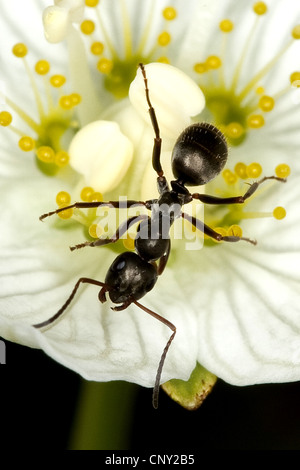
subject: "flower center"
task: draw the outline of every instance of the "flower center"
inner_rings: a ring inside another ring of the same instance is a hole
[[[33,118],[16,103],[8,97],[5,97],[6,101],[12,112],[6,111],[0,112],[0,126],[7,126],[20,137],[18,143],[20,149],[25,152],[34,151],[37,165],[42,172],[48,175],[55,175],[59,170],[68,165],[69,160],[69,156],[67,152],[68,145],[71,135],[64,141],[68,133],[74,134],[78,127],[75,117],[74,109],[81,101],[81,97],[78,93],[64,94],[64,87],[66,79],[63,75],[56,74],[49,76],[51,66],[49,62],[45,60],[40,60],[35,64],[34,71],[32,71],[26,59],[28,51],[26,45],[22,43],[17,43],[12,50],[14,56],[22,60],[31,85],[32,90],[35,100],[38,113],[38,119]],[[31,129],[29,133],[13,124],[16,117],[20,118],[25,127]],[[44,93],[46,100],[42,99],[39,87],[41,79],[43,81]]]
[[[225,76],[225,70],[229,36],[234,30],[234,23],[229,19],[223,19],[219,24],[221,51],[219,55],[209,55],[204,61],[195,63],[194,70],[200,78],[199,84],[206,98],[207,109],[212,117],[214,122],[226,135],[231,145],[239,145],[244,141],[250,131],[262,128],[265,124],[268,115],[274,108],[278,100],[292,88],[289,84],[272,96],[267,93],[262,85],[262,81],[271,71],[295,41],[300,38],[300,25],[295,26],[291,33],[291,39],[252,76],[247,82],[243,84],[242,75],[244,67],[247,63],[247,57],[251,49],[259,24],[267,12],[267,5],[263,2],[256,2],[253,7],[254,18],[253,23],[235,66],[231,77]],[[290,82],[293,86],[299,80],[300,72],[293,72],[290,76]]]
[[[120,24],[121,38],[122,48],[117,42],[120,38],[116,38],[114,33],[110,31],[106,24],[101,6],[98,1],[86,0],[86,6],[93,8],[91,12],[92,19],[85,19],[81,24],[80,28],[89,43],[89,50],[94,60],[97,71],[104,76],[104,85],[107,91],[113,94],[118,99],[126,97],[128,94],[129,87],[136,74],[137,67],[140,62],[147,63],[156,61],[168,63],[167,51],[172,39],[169,29],[169,24],[177,18],[177,10],[171,6],[164,8],[161,15],[161,29],[157,35],[155,44],[151,43],[151,38],[152,28],[154,23],[153,18],[154,13],[151,7],[145,24],[139,37],[137,37],[136,28],[128,13],[126,3],[120,0],[118,10],[120,17],[116,19],[116,23]]]

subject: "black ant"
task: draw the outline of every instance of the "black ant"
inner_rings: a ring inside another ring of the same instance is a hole
[[[206,235],[218,241],[235,242],[242,240],[255,244],[254,240],[237,236],[223,236],[196,218],[182,211],[181,207],[195,199],[208,204],[242,204],[255,192],[261,183],[271,179],[283,182],[287,180],[275,176],[265,177],[251,185],[243,196],[221,198],[205,194],[195,193],[191,194],[186,187],[206,184],[217,176],[226,164],[228,153],[226,138],[218,128],[211,124],[203,122],[190,125],[180,135],[175,144],[172,155],[172,170],[176,179],[172,181],[170,190],[160,162],[161,146],[162,141],[155,111],[151,103],[146,72],[143,64],[138,64],[144,79],[146,100],[148,104],[152,126],[155,134],[152,158],[153,169],[157,174],[157,182],[159,198],[145,201],[77,202],[73,204],[42,215],[40,220],[69,208],[95,208],[101,206],[107,206],[118,209],[136,206],[142,206],[151,211],[151,218],[147,215],[139,215],[128,218],[117,230],[113,237],[80,244],[70,248],[72,251],[87,246],[94,247],[116,242],[126,233],[133,224],[139,223],[135,240],[135,252],[124,252],[117,257],[108,270],[104,282],[84,277],[79,279],[69,297],[57,313],[47,320],[32,326],[39,328],[49,325],[60,317],[72,301],[80,285],[86,283],[102,287],[98,295],[100,302],[105,303],[107,292],[112,303],[121,304],[112,309],[118,311],[126,309],[129,305],[134,304],[171,329],[172,333],[162,353],[157,371],[153,393],[153,406],[157,409],[160,380],[167,353],[176,333],[176,327],[165,318],[139,303],[138,300],[148,293],[156,283],[158,276],[162,274],[166,266],[171,248],[169,234],[169,230],[175,219],[182,217]]]

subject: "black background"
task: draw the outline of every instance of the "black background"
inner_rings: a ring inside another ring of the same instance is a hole
[[[129,432],[127,450],[167,449],[182,450],[223,450],[300,450],[300,383],[282,384],[273,384],[245,387],[233,387],[219,380],[213,391],[199,410],[192,412],[183,409],[167,397],[163,391],[160,395],[160,403],[158,411],[151,408],[151,390],[134,386],[137,393],[133,413],[133,423]],[[24,449],[32,448],[61,450],[70,449],[70,436],[78,403],[83,380],[76,374],[57,363],[40,351],[24,347],[6,341],[6,365],[1,366],[1,447]],[[115,396],[116,404],[121,397]],[[100,443],[97,448],[102,448]]]

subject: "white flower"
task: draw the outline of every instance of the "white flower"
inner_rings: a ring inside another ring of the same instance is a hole
[[[188,72],[204,91],[206,103],[205,117],[219,125],[231,143],[227,171],[206,186],[206,193],[224,197],[246,193],[247,185],[261,171],[253,162],[261,163],[264,175],[272,175],[279,164],[290,164],[291,173],[286,184],[266,182],[244,206],[205,207],[205,222],[215,227],[221,226],[226,232],[243,229],[243,236],[258,239],[257,247],[242,241],[236,244],[208,242],[201,251],[186,251],[184,240],[175,240],[167,268],[142,303],[172,322],[178,329],[162,371],[162,382],[175,378],[187,380],[198,362],[213,374],[235,385],[300,380],[299,268],[299,165],[297,157],[300,137],[297,125],[299,110],[291,84],[299,79],[293,63],[298,44],[293,44],[275,59],[276,52],[270,54],[269,43],[275,41],[274,48],[279,52],[289,40],[287,36],[293,30],[294,39],[298,39],[300,10],[289,0],[283,6],[275,0],[269,3],[269,13],[263,14],[264,4],[259,1],[254,14],[251,1],[233,9],[234,2],[223,1],[221,10],[211,16],[196,2],[177,1],[169,15],[178,14],[172,21],[162,17],[161,12],[168,4],[162,1],[156,10],[149,1],[137,8],[137,1],[122,2],[121,16],[116,16],[112,2],[103,2],[85,10],[89,22],[82,23],[81,28],[87,42],[93,33],[91,57],[85,56],[77,29],[69,24],[75,20],[67,2],[55,2],[54,10],[66,18],[53,24],[46,34],[53,34],[53,42],[67,38],[70,64],[64,63],[64,44],[46,45],[40,35],[34,49],[43,59],[50,57],[55,76],[62,77],[70,70],[72,87],[60,102],[55,90],[50,92],[55,105],[47,113],[37,98],[44,93],[38,83],[34,89],[40,115],[34,122],[17,110],[17,105],[28,110],[27,79],[19,93],[15,76],[23,70],[16,58],[8,58],[2,48],[0,53],[12,67],[7,71],[6,110],[12,109],[16,115],[12,123],[16,133],[25,120],[32,132],[20,145],[24,151],[35,139],[38,169],[30,157],[32,152],[15,151],[15,137],[2,128],[1,160],[2,177],[0,334],[7,339],[42,349],[55,359],[88,379],[101,381],[121,379],[152,387],[161,353],[170,335],[168,328],[132,305],[124,311],[112,312],[108,303],[100,305],[95,286],[82,287],[62,319],[43,332],[30,326],[46,320],[62,307],[79,277],[90,277],[102,281],[116,254],[109,247],[87,248],[70,253],[68,247],[84,241],[89,229],[92,236],[97,220],[94,213],[77,211],[67,220],[47,219],[43,224],[37,219],[41,214],[52,210],[56,193],[60,204],[68,204],[67,193],[77,200],[84,185],[105,193],[105,200],[116,200],[120,196],[138,200],[156,198],[156,176],[151,164],[153,133],[141,76],[131,86],[130,102],[126,97],[138,63],[160,59]],[[163,140],[162,166],[170,179],[170,153],[177,135],[202,109],[204,102],[198,87],[179,70],[152,64],[146,67],[150,94],[156,110]],[[98,87],[87,65],[92,56],[97,57],[95,67],[103,79]],[[13,37],[9,20],[5,27],[10,47],[20,39]],[[16,21],[13,9],[18,0],[5,7],[5,16]],[[268,217],[276,206],[284,206],[288,215],[280,222],[283,211],[279,209],[273,218]],[[58,140],[51,124],[60,122]],[[205,25],[197,38],[200,17]],[[2,123],[8,124],[9,116],[2,114]],[[26,57],[21,47],[17,57]],[[253,63],[254,47],[259,50]],[[28,62],[34,54],[29,47]],[[40,63],[39,76],[46,64]],[[65,147],[79,129],[70,146]],[[56,177],[44,176],[55,171]],[[286,165],[276,170],[286,172]],[[76,49],[80,62],[74,59]],[[106,147],[113,140],[112,150]],[[100,32],[93,28],[100,24]]]

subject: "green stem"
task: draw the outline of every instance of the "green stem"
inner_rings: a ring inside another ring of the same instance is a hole
[[[133,384],[125,382],[115,382],[103,383],[83,381],[78,403],[78,407],[71,435],[69,450],[127,450],[130,445],[130,432],[132,424],[132,420],[133,408],[138,388]]]

